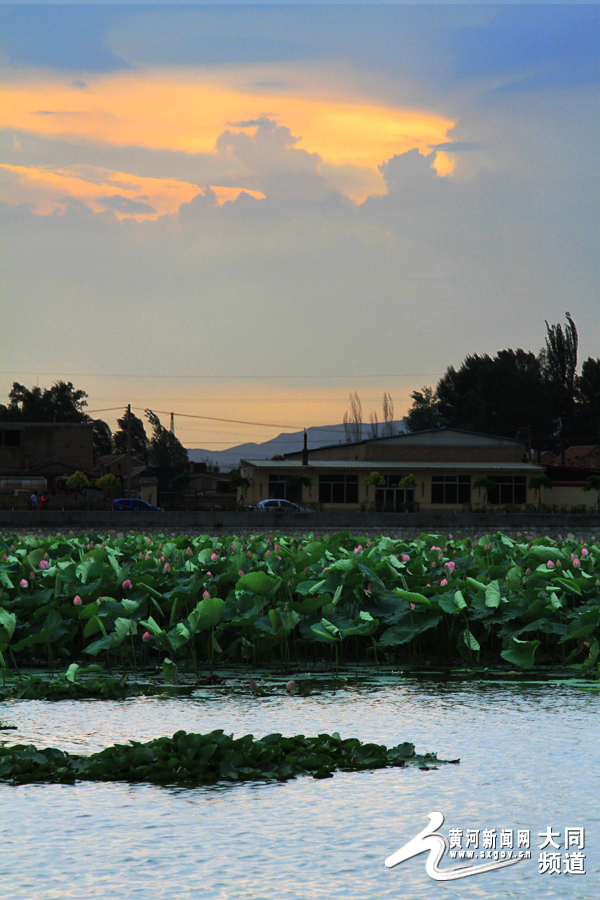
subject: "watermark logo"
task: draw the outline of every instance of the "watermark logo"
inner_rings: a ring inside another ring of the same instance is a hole
[[[428,875],[436,881],[450,881],[481,874],[514,865],[532,858],[530,829],[516,830],[506,828],[466,829],[450,828],[447,836],[438,832],[444,823],[444,815],[440,812],[428,813],[429,824],[414,838],[385,860],[386,868],[392,868],[423,853],[429,853],[424,866]],[[538,869],[539,874],[585,874],[585,836],[583,828],[565,828],[564,844],[560,844],[561,834],[550,826],[540,834]],[[446,868],[440,868],[440,863],[447,854],[451,859],[465,861],[461,864]]]

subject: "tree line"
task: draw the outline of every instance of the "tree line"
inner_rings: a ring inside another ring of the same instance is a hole
[[[88,395],[85,391],[75,388],[72,382],[58,380],[50,388],[35,386],[30,389],[15,381],[8,395],[8,405],[0,404],[0,420],[18,422],[45,422],[91,424],[93,428],[95,458],[113,453],[126,453],[128,440],[128,411],[117,421],[118,429],[113,433],[105,420],[92,418],[85,410]],[[187,451],[172,431],[165,428],[152,410],[146,409],[145,414],[152,433],[148,436],[142,419],[130,411],[131,454],[145,464],[160,467],[171,467],[181,465],[188,461]]]
[[[443,427],[448,427],[529,440],[534,449],[547,449],[558,453],[571,444],[600,444],[600,359],[589,357],[584,361],[578,374],[578,332],[571,315],[566,312],[567,325],[546,323],[545,344],[538,354],[521,349],[500,349],[494,356],[477,354],[467,355],[458,369],[449,366],[434,388],[427,386],[411,394],[412,404],[405,420],[407,430],[412,432]]]

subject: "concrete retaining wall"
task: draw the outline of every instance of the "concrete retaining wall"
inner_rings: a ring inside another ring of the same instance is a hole
[[[595,536],[600,534],[600,515],[462,514],[423,513],[403,514],[319,512],[312,514],[237,512],[190,512],[130,513],[105,511],[0,510],[0,534],[13,531],[88,532],[120,532],[133,530],[142,532],[237,533],[291,532],[295,533],[332,532],[348,528],[354,533],[393,533],[408,537],[424,532],[460,535],[492,533],[499,531],[509,534],[526,533],[546,534],[553,536],[572,534]]]

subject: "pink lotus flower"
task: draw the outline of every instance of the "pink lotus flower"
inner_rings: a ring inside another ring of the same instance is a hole
[[[547,568],[551,568],[550,569],[554,568],[554,562],[553,562],[550,560],[548,560],[547,564]]]
[[[402,554],[401,558],[403,563],[408,563],[410,559],[410,556],[407,554]]]
[[[39,567],[41,570],[45,570],[49,568],[49,561],[46,559],[41,559],[39,563]]]
[[[203,594],[203,599],[208,599],[210,598],[210,594],[208,590],[205,590]]]
[[[363,548],[362,545],[358,545],[355,549],[354,547],[354,553],[357,554],[361,552],[362,552]]]
[[[583,557],[587,556],[589,552],[587,548],[583,547],[581,551],[581,556]]]
[[[28,586],[28,582],[27,580],[23,578],[20,582],[20,587],[23,588],[27,588]]]
[[[573,560],[573,565],[575,568],[579,568],[581,564],[579,559],[576,556]]]
[[[151,636],[150,632],[146,631],[142,636],[142,640],[145,642],[149,642],[151,640]]]
[[[212,579],[213,575],[212,577],[212,573],[211,571],[207,571],[206,575],[208,576],[206,577],[211,577]]]
[[[245,575],[244,574],[243,570],[240,567],[238,574],[241,576]]]
[[[210,557],[212,562],[218,561],[218,556],[216,552],[213,552]]]
[[[441,586],[447,586],[448,582],[446,578],[443,578],[440,583]]]
[[[79,595],[76,595],[73,600],[73,605],[77,606],[81,606],[83,601]]]
[[[445,567],[447,567],[451,573],[453,571],[456,569],[456,563],[452,561],[449,561],[445,563]]]
[[[124,590],[128,590],[132,588],[133,587],[132,582],[128,579],[127,579],[122,582],[122,587]]]

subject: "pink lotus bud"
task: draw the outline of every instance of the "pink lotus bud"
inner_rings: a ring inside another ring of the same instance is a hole
[[[286,683],[286,690],[290,695],[294,692],[296,685],[294,680],[291,680]]]
[[[73,600],[73,605],[77,606],[81,606],[83,601],[79,595],[76,595]]]
[[[426,587],[430,587],[431,586],[429,582],[428,584],[427,582]]]
[[[132,588],[132,582],[128,579],[127,579],[122,582],[122,587],[124,590],[128,590]]]
[[[188,546],[186,551],[187,555],[192,555],[192,551],[191,547]]]
[[[162,542],[160,542],[159,547],[160,550],[162,550],[164,546],[164,543]]]
[[[39,567],[41,570],[45,570],[49,568],[49,563],[47,559],[41,559],[39,563]]]
[[[141,560],[142,558],[143,560],[143,553],[140,551],[138,558]]]
[[[213,552],[210,557],[212,562],[218,561],[218,556],[216,552]]]
[[[408,563],[410,559],[410,556],[407,554],[402,554],[401,558],[403,563]]]
[[[32,571],[30,571],[30,580],[35,580],[35,573]]]
[[[208,599],[210,598],[210,594],[208,590],[205,590],[203,594],[203,599]]]
[[[276,553],[279,553],[280,549],[280,546],[277,541],[275,544],[275,549]]]
[[[271,541],[270,538],[268,538],[266,543],[268,544],[266,545],[270,545]]]
[[[147,537],[147,544],[149,545],[151,544],[151,540],[150,537]]]
[[[98,602],[104,602],[104,598],[101,596],[98,597]]]
[[[10,547],[11,551],[14,552],[15,548],[14,544],[11,544]]]
[[[411,602],[409,605],[411,610],[414,610],[415,608],[415,604]]]
[[[583,557],[587,556],[589,552],[587,548],[585,547],[583,547],[581,551],[581,557]]]
[[[550,559],[547,563],[547,568],[551,568],[550,569],[554,568],[554,561],[553,563]]]
[[[367,547],[370,547],[371,545],[371,543],[369,539],[367,542]]]
[[[206,573],[207,577],[211,577],[212,579],[212,572],[209,571]]]
[[[557,567],[562,567],[562,563],[561,563],[560,559],[557,559],[556,564]]]
[[[149,553],[147,552],[146,551],[144,558],[145,560],[149,560],[151,558]]]
[[[367,588],[370,593],[373,593],[376,589],[375,583],[369,582]]]
[[[142,640],[145,642],[149,642],[151,640],[151,636],[150,632],[146,631],[142,636]]]
[[[169,562],[165,562],[164,567],[164,571],[170,571],[170,566]]]
[[[27,588],[28,586],[28,582],[27,580],[23,578],[20,582],[20,587],[23,588]]]
[[[44,554],[44,558],[47,559],[49,558],[47,550]]]
[[[252,551],[250,550],[248,550],[246,554],[247,558],[250,559],[252,558]]]
[[[6,553],[4,553],[2,557],[3,562],[8,560],[6,559],[8,558]]]
[[[579,559],[576,556],[573,560],[573,565],[575,568],[579,568],[581,564]]]
[[[526,570],[526,575],[530,575],[531,573],[531,569],[528,567]]]
[[[100,549],[105,549],[105,547],[104,543],[101,543],[100,547],[102,548]]]
[[[304,571],[305,576],[308,576],[308,568],[306,567],[305,566]]]
[[[160,562],[164,562],[165,561],[165,557],[162,555],[161,554],[160,561]]]
[[[238,574],[241,576],[245,575],[244,574],[243,570],[240,567]]]
[[[435,568],[437,564],[435,560],[432,560],[431,563],[431,567],[434,568]]]
[[[268,548],[266,552],[266,557],[270,557],[270,551]]]
[[[587,648],[589,648],[590,645],[588,641],[583,641],[583,646]]]
[[[448,582],[446,578],[443,578],[440,583],[441,586],[447,586]]]
[[[326,566],[323,571],[324,572],[328,571],[329,570],[329,566]]]

